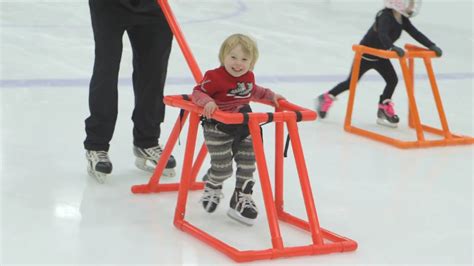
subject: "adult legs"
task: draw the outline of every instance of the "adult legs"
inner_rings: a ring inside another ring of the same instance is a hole
[[[134,138],[134,145],[141,148],[149,148],[158,145],[158,139],[160,136],[160,125],[164,120],[165,110],[165,106],[163,102],[163,96],[169,58],[172,42],[172,33],[164,17],[157,23],[136,25],[127,29],[133,52],[133,83],[135,98],[135,107],[132,117],[134,124],[133,134]]]
[[[86,138],[84,142],[85,149],[90,150],[95,150],[108,151],[109,147],[109,143],[112,138],[117,117],[117,110],[118,94],[117,90],[118,76],[119,69],[122,51],[122,38],[124,31],[124,27],[111,18],[109,13],[103,12],[104,8],[95,7],[95,1],[90,1],[90,10],[95,43],[95,56],[93,72],[89,89],[89,103],[90,115],[85,121]]]

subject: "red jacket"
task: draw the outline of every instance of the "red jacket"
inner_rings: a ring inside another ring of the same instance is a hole
[[[255,84],[255,80],[253,72],[250,71],[239,77],[234,77],[227,72],[223,65],[222,67],[207,71],[204,76],[202,81],[194,87],[192,95],[192,102],[199,106],[203,107],[211,101],[215,102],[221,111],[230,112],[238,112],[242,106],[249,103],[251,99],[260,99],[273,100],[275,94],[269,89],[263,88]]]

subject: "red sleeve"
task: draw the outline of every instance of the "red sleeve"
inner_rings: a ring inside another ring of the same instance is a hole
[[[213,91],[213,87],[211,81],[211,74],[208,70],[208,72],[206,72],[201,82],[194,87],[191,99],[193,103],[197,105],[202,107],[206,105],[208,103],[215,100],[209,95],[212,95]]]
[[[252,96],[252,98],[257,99],[263,99],[272,101],[275,95],[275,93],[269,89],[267,88],[262,87],[256,84],[255,84]]]

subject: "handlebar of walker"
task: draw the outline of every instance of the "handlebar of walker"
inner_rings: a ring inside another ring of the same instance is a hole
[[[373,48],[367,46],[361,45],[353,45],[352,47],[353,51],[358,52],[362,54],[368,54],[387,59],[396,58],[400,58],[396,52],[394,51],[385,50]],[[404,57],[411,58],[432,58],[437,57],[435,52],[415,45],[409,44],[405,45],[406,52]]]
[[[272,113],[273,115],[272,121],[279,122],[285,121],[298,118],[296,112],[301,113],[301,121],[308,121],[315,120],[317,116],[316,112],[291,103],[286,100],[281,99],[278,101],[279,105],[276,112]],[[190,112],[202,113],[203,108],[196,105],[189,100],[185,100],[183,95],[172,95],[168,96],[165,96],[163,101],[167,105],[180,108]],[[217,110],[213,113],[212,118],[226,124],[240,124],[244,122],[244,117],[242,113],[230,113]],[[269,121],[270,113],[248,113],[249,119],[256,119],[259,123]],[[274,106],[268,101],[256,101],[264,104]],[[192,95],[187,95],[189,99]],[[288,112],[281,112],[283,111],[290,111]]]

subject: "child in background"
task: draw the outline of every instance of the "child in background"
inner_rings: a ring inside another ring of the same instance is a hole
[[[250,99],[265,99],[273,102],[278,107],[278,100],[284,98],[268,89],[256,86],[254,75],[252,71],[258,58],[258,51],[256,43],[248,36],[240,34],[235,34],[228,37],[221,46],[219,54],[220,67],[207,71],[201,82],[193,89],[192,100],[196,105],[203,107],[202,115],[206,118],[203,122],[204,137],[211,159],[211,165],[204,177],[205,189],[200,201],[206,211],[210,213],[214,212],[223,197],[222,190],[223,182],[233,175],[233,158],[237,165],[235,190],[230,201],[230,208],[228,212],[229,217],[251,226],[259,213],[252,197],[252,189],[254,184],[253,175],[256,169],[252,140],[246,125],[227,125],[211,119],[213,113],[217,110],[234,113],[239,112],[252,112],[249,105]]]
[[[359,44],[378,49],[391,50],[396,52],[398,56],[403,57],[405,52],[402,48],[394,45],[394,41],[398,40],[403,30],[420,43],[436,53],[437,57],[442,55],[442,50],[431,41],[413,26],[409,18],[417,14],[420,8],[421,0],[385,0],[385,8],[377,13],[374,24],[370,28]],[[377,123],[383,125],[391,127],[398,127],[399,117],[395,113],[391,99],[398,81],[397,75],[390,60],[366,54],[362,56],[358,80],[370,69],[375,69],[382,76],[386,83],[384,90],[379,99],[377,117]],[[316,109],[320,118],[325,118],[329,109],[337,95],[349,89],[351,78],[351,74],[347,79],[339,84],[331,90],[321,95],[317,99],[317,104]]]

